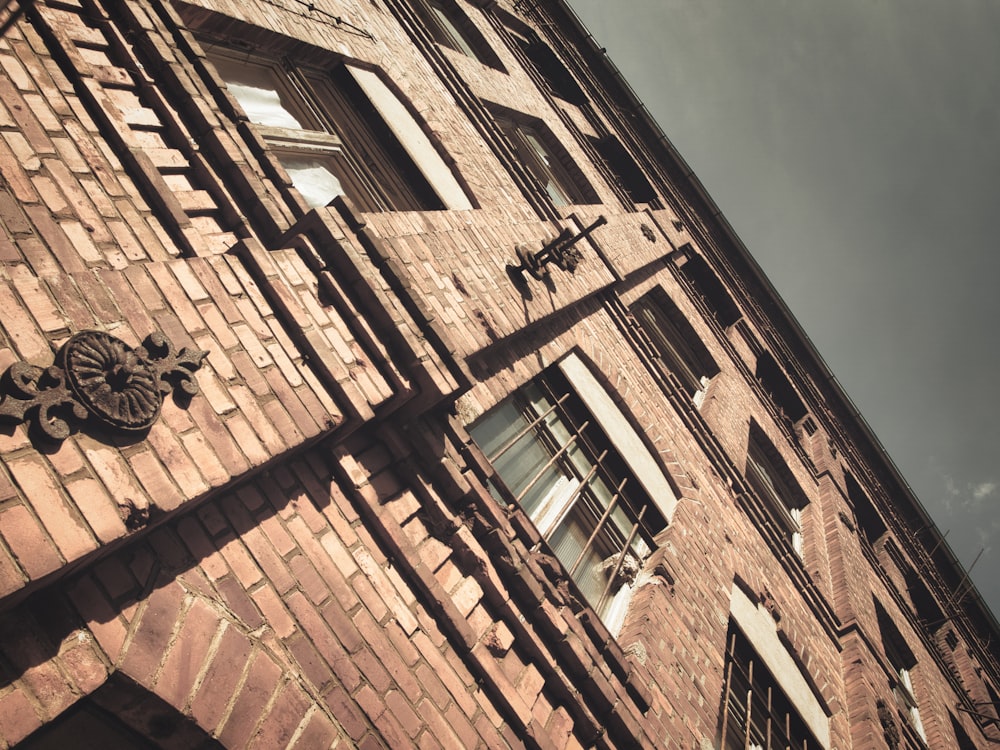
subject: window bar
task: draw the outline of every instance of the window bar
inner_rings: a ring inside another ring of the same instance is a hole
[[[506,443],[495,453],[489,457],[490,463],[494,462],[503,455],[524,436],[536,428],[542,421],[555,411],[558,406],[571,395],[567,392],[562,396],[551,406],[533,420],[529,424]]]
[[[766,747],[770,748],[774,746],[774,716],[773,691],[772,686],[768,685],[766,695],[767,715],[765,724],[766,740]]]
[[[624,544],[614,569],[605,586],[597,606],[593,608],[599,612],[606,602],[611,589],[624,564],[629,548],[639,529],[648,505],[644,505],[640,511]]]
[[[723,713],[721,731],[720,729],[721,741],[721,746],[725,748],[727,741],[728,720],[730,715],[730,705],[732,686],[732,679],[735,660],[733,656],[735,645],[735,634],[731,634],[729,640],[728,657],[724,679],[722,709]]]
[[[603,529],[622,496],[621,491],[626,483],[627,479],[626,477],[618,486],[615,493],[578,556],[569,571],[571,577],[575,574],[587,552],[592,546],[597,537]]]
[[[747,666],[747,676],[748,684],[746,700],[746,708],[744,736],[744,748],[749,747],[753,710],[753,681],[754,661],[750,659]]]
[[[580,425],[579,429],[571,435],[567,441],[554,453],[549,460],[536,474],[515,499],[519,503],[540,479],[547,470],[567,453],[570,447],[575,444],[580,436],[580,432],[589,425],[589,420]]]
[[[585,476],[581,478],[578,485],[573,492],[563,503],[564,509],[560,514],[559,518],[552,525],[552,527],[544,537],[547,543],[557,529],[567,513],[574,507],[581,494],[589,485],[594,476],[598,472],[600,463],[606,456],[609,450],[605,450],[600,455]],[[617,503],[617,496],[612,499],[613,503]],[[541,470],[544,472],[546,467]]]

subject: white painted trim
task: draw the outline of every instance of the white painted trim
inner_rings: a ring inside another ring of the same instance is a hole
[[[735,583],[732,590],[730,611],[731,615],[757,654],[767,667],[804,722],[824,748],[829,748],[831,743],[829,719],[797,664],[779,639],[774,619],[767,610],[754,603]]]
[[[441,199],[447,209],[457,210],[473,208],[468,197],[448,166],[409,112],[375,72],[350,66],[346,67],[390,128],[428,182]]]
[[[678,501],[671,485],[651,453],[604,388],[597,380],[583,361],[576,354],[570,354],[558,363],[559,368],[602,429],[615,449],[629,467],[648,495],[669,523]]]

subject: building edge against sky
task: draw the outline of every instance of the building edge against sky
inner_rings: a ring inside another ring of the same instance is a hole
[[[1000,742],[998,625],[942,537],[715,204],[565,3],[448,0],[197,0],[55,0],[7,5],[0,54],[1,387],[0,403],[0,741],[13,748],[63,747],[84,734],[113,747],[665,747],[984,748]]]

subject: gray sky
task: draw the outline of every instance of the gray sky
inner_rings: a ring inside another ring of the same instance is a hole
[[[997,199],[1000,194],[1000,2],[987,0],[569,0],[600,45],[604,47],[755,256],[901,470],[965,567],[985,548],[971,576],[996,615],[1000,615],[1000,363],[995,326],[1000,319]]]

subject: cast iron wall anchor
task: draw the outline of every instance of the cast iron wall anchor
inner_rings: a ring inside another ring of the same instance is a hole
[[[147,430],[158,418],[164,396],[174,391],[176,396],[190,397],[198,393],[199,387],[193,376],[208,352],[183,348],[178,353],[161,333],[149,334],[140,347],[134,349],[119,339],[105,332],[88,330],[75,334],[60,349],[53,364],[44,368],[25,362],[16,362],[9,367],[0,379],[0,420],[17,423],[25,422],[51,440],[60,441],[68,437],[74,427],[89,421],[114,431],[133,433]]]
[[[518,266],[507,266],[510,271],[527,272],[533,277],[540,280],[549,275],[548,265],[552,264],[573,274],[583,259],[583,254],[573,246],[589,235],[599,227],[607,223],[606,217],[601,216],[592,224],[574,236],[572,229],[566,228],[559,235],[536,252],[529,249],[527,245],[517,245],[515,251],[519,262]]]

